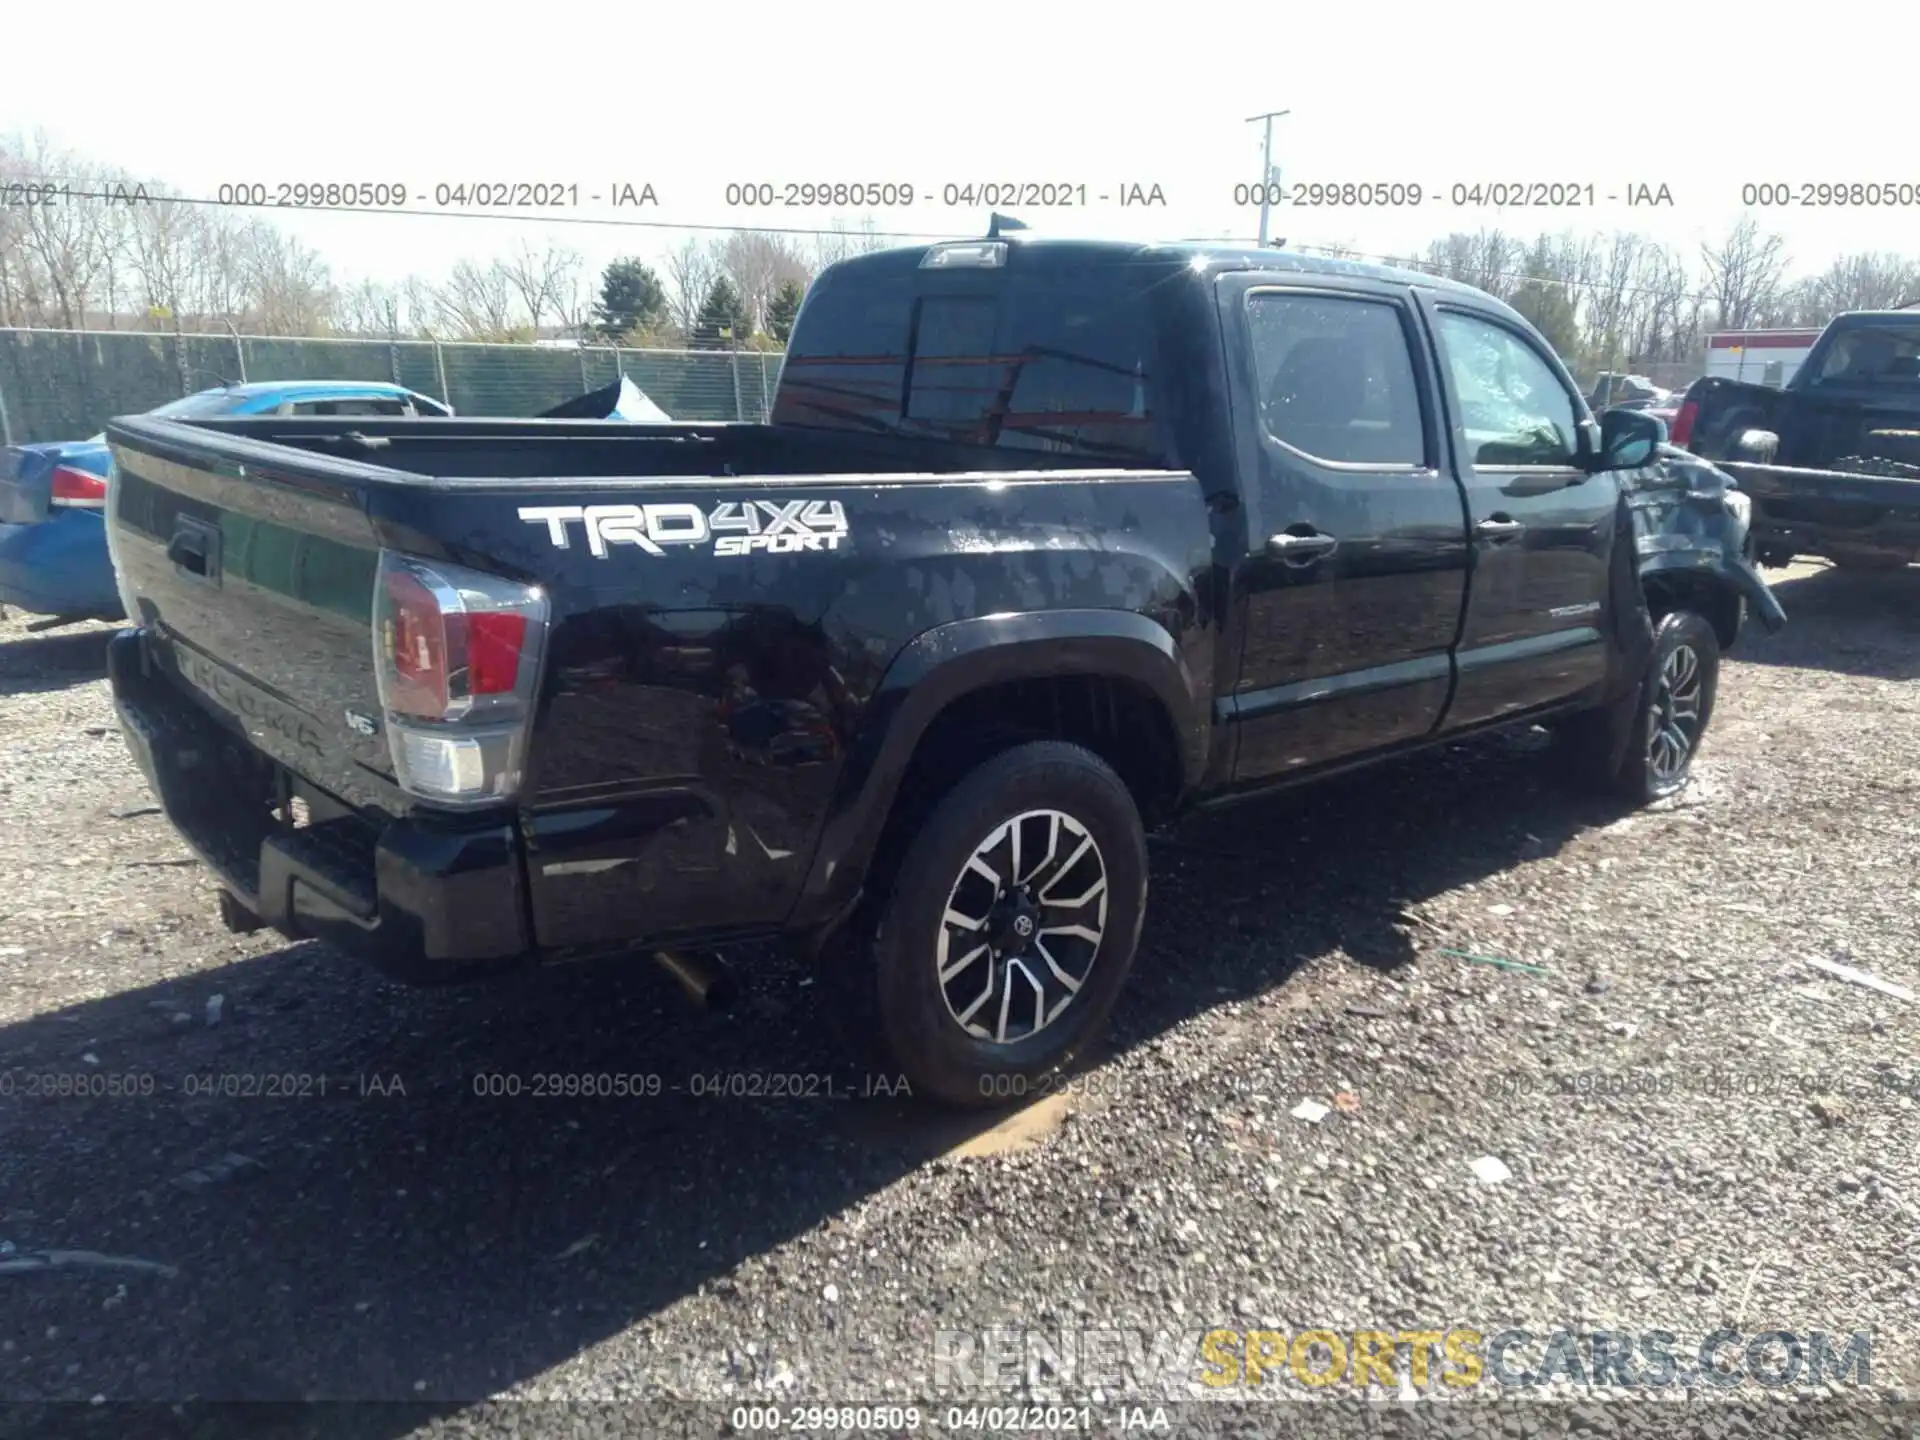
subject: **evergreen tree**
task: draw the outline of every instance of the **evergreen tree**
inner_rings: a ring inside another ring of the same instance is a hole
[[[767,318],[768,329],[773,339],[784,345],[788,342],[803,298],[803,288],[796,282],[790,280],[783,283],[769,304]]]
[[[635,257],[612,261],[603,272],[600,298],[595,307],[595,328],[604,336],[611,338],[657,323],[666,310],[666,296],[659,279],[649,267]]]
[[[723,275],[715,279],[701,306],[690,341],[692,348],[726,349],[743,347],[751,334],[752,326],[743,301],[729,280]]]

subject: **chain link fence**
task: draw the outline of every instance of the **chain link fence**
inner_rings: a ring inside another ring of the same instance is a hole
[[[223,384],[296,380],[352,380],[393,382],[447,403],[461,416],[530,416],[625,376],[675,420],[764,421],[770,410],[781,354],[761,351],[644,350],[598,345],[520,345],[461,342],[0,328],[0,444],[77,439],[97,433],[110,417],[144,412],[184,395]]]

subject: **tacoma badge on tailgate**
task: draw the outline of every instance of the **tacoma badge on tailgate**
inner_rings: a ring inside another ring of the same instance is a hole
[[[803,500],[722,501],[709,512],[691,503],[617,504],[586,506],[539,506],[519,508],[518,517],[529,524],[545,524],[555,548],[570,549],[569,523],[582,524],[591,554],[604,558],[613,544],[634,545],[654,556],[664,555],[663,546],[699,546],[711,543],[716,557],[740,556],[759,551],[775,553],[837,549],[849,530],[841,501]]]

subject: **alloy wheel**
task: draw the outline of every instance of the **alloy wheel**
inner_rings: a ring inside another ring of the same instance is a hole
[[[1701,733],[1702,669],[1698,654],[1690,644],[1675,645],[1662,664],[1649,709],[1648,738],[1648,766],[1660,784],[1670,784],[1684,775]]]
[[[1089,830],[1068,813],[1052,809],[1026,811],[1000,824],[972,853],[951,888],[942,920],[935,961],[939,986],[951,1018],[973,1038],[1008,1045],[1028,1039],[1055,1023],[1070,1007],[1091,973],[1106,928],[1109,891],[1105,859]]]

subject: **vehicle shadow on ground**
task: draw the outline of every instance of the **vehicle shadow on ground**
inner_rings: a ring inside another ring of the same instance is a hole
[[[0,696],[64,689],[106,676],[106,645],[113,631],[103,627],[88,625],[71,630],[0,639]]]
[[[1920,647],[1913,642],[1920,633],[1920,566],[1890,571],[1845,571],[1831,567],[1770,582],[1789,618],[1780,634],[1769,636],[1755,624],[1745,630],[1733,657],[1742,662],[1810,669],[1893,680],[1920,678]]]
[[[748,996],[724,1016],[692,1011],[651,964],[560,969],[471,989],[423,991],[384,985],[321,945],[301,944],[1,1028],[0,1235],[18,1250],[86,1250],[164,1263],[174,1276],[82,1267],[0,1276],[0,1398],[433,1401],[448,1411],[557,1366],[684,1297],[701,1296],[739,1340],[767,1339],[727,1277],[797,1235],[833,1247],[840,1213],[1005,1117],[938,1116],[899,1096],[824,1099],[822,1079],[799,1081],[807,1099],[702,1096],[699,1077],[751,1071],[823,1078],[855,1096],[872,1081],[849,1063],[822,1004],[826,987],[771,951],[742,970]],[[1335,951],[1388,968],[1428,946],[1393,921],[1402,908],[1544,853],[1616,812],[1572,797],[1551,779],[1533,735],[1479,740],[1192,822],[1155,848],[1151,913],[1131,987],[1116,1015],[1110,1053],[1142,1044],[1211,1007],[1283,986],[1302,963]],[[643,1349],[646,1369],[680,1386],[692,1371],[723,1379],[728,1356]],[[78,1076],[94,1091],[114,1076],[140,1094],[75,1099],[26,1095],[32,1076]],[[542,1095],[548,1076],[627,1077],[638,1097]]]

